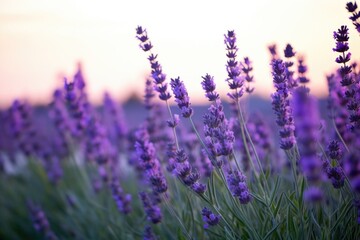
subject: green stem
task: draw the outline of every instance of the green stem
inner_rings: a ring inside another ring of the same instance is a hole
[[[165,203],[165,205],[170,213],[171,213],[172,216],[176,216],[175,217],[178,221],[180,225],[183,230],[184,233],[188,239],[193,239],[189,233],[188,232],[186,228],[183,224],[183,221],[182,221],[177,213],[166,197],[162,196],[162,198]]]
[[[175,127],[172,127],[172,128],[174,139],[177,149],[177,150],[181,149],[179,147],[179,144],[176,131]],[[168,111],[169,114],[172,122],[174,122],[174,117],[173,115],[168,101],[166,99],[166,102],[165,100]]]

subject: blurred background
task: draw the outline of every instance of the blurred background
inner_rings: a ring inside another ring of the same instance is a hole
[[[135,94],[139,96],[143,96],[144,80],[150,69],[146,53],[142,52],[135,37],[135,28],[139,25],[145,27],[154,46],[153,52],[158,54],[164,71],[169,78],[180,76],[187,86],[191,98],[194,103],[201,103],[205,101],[200,83],[206,73],[214,75],[221,94],[225,95],[227,90],[225,65],[226,59],[223,38],[227,30],[236,30],[240,58],[247,56],[253,61],[255,81],[255,94],[267,99],[273,90],[269,64],[270,56],[267,46],[276,42],[279,52],[285,48],[286,43],[291,43],[296,52],[305,56],[305,61],[309,68],[308,75],[311,80],[310,88],[317,96],[327,96],[326,75],[335,69],[337,65],[334,60],[338,54],[332,52],[335,42],[332,36],[333,32],[342,25],[347,25],[350,29],[350,49],[354,56],[360,56],[360,44],[359,37],[348,18],[349,14],[345,8],[346,1],[334,0],[259,0],[255,1],[239,0],[211,1],[198,0],[168,1],[155,0],[149,1],[117,1],[65,0],[59,1],[31,0],[0,0],[0,107],[7,105],[15,98],[25,98],[34,103],[48,104],[53,89],[62,85],[64,76],[72,77],[80,61],[88,84],[87,87],[91,102],[99,103],[105,90],[111,93],[115,99],[123,101]]]

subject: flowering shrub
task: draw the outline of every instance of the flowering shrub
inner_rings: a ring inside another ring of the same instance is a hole
[[[209,103],[206,113],[199,118],[181,77],[167,79],[145,28],[138,26],[135,33],[141,48],[148,56],[151,73],[145,80],[143,111],[147,113],[139,126],[126,126],[126,111],[106,92],[102,107],[97,108],[88,101],[85,81],[80,67],[71,80],[64,79],[64,88],[55,90],[52,102],[39,113],[27,101],[15,100],[0,116],[0,239],[303,239],[360,239],[360,70],[357,62],[351,62],[348,27],[342,26],[334,32],[334,52],[339,54],[335,59],[340,69],[327,76],[329,88],[328,105],[329,116],[321,116],[318,102],[308,87],[307,67],[303,56],[299,56],[290,44],[286,45],[282,54],[277,52],[277,45],[270,46],[272,80],[276,90],[271,96],[273,116],[265,116],[260,113],[248,115],[243,107],[244,96],[253,93],[252,63],[248,57],[238,58],[236,31],[227,31],[224,36],[227,76],[225,80],[229,87],[227,98],[222,98],[216,89],[216,78],[206,73],[202,78],[201,86]],[[354,25],[359,30],[357,4],[351,2],[346,5]],[[277,126],[275,130],[269,127],[274,119]]]

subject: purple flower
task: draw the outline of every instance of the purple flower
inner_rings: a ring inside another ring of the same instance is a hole
[[[211,76],[208,74],[204,75],[206,76],[202,76],[203,81],[201,83],[202,87],[205,92],[205,96],[207,97],[209,101],[215,101],[219,99],[219,94],[215,91],[216,87],[213,76]]]
[[[346,4],[346,9],[351,13],[353,13],[355,10],[356,12],[357,6],[356,2],[352,3],[353,2],[349,2]]]
[[[353,2],[349,2],[346,4],[346,8],[350,14],[351,12],[352,14],[349,18],[353,23],[357,31],[360,33],[360,21],[359,23],[360,15],[360,11],[357,11],[357,6],[356,2],[352,3]]]
[[[147,193],[143,192],[140,192],[139,195],[141,200],[143,204],[144,209],[147,216],[147,219],[153,223],[154,224],[160,223],[162,219],[162,214],[159,206],[154,203]]]
[[[337,140],[334,140],[330,142],[327,147],[327,153],[331,159],[338,161],[342,158],[343,153],[339,143]]]
[[[326,173],[327,173],[328,178],[331,180],[332,184],[336,189],[340,188],[344,186],[345,178],[344,172],[343,172],[342,168],[338,166],[339,167],[332,167],[328,168]]]
[[[146,29],[144,29],[140,26],[139,25],[136,29],[137,39],[140,40],[140,45],[139,45],[142,50],[146,52],[152,49],[152,45],[148,38]]]
[[[287,44],[285,48],[284,53],[285,58],[289,58],[294,57],[296,53],[293,51],[293,47],[289,44]]]
[[[262,164],[263,168],[270,167],[268,162],[266,161],[267,157],[266,155],[270,153],[271,149],[271,143],[270,132],[269,128],[260,114],[251,114],[248,121],[246,125],[257,153]],[[249,169],[250,165],[249,163],[254,159],[254,148],[249,148],[248,150],[251,158],[249,158],[245,148],[245,145],[241,139],[237,145],[240,146],[240,150],[242,154],[242,162],[245,173]],[[234,130],[236,128],[237,134],[241,134],[241,130],[239,126],[238,121],[235,121]],[[246,141],[249,141],[248,137],[246,137]]]
[[[184,118],[188,118],[192,116],[193,110],[191,107],[190,99],[189,98],[188,93],[182,80],[181,82],[179,77],[174,79],[173,80],[172,78],[170,83],[174,96],[175,96],[175,100],[179,107]]]
[[[154,92],[154,87],[152,82],[149,76],[147,79],[146,77],[145,88],[144,102],[146,109],[148,109],[149,110],[153,108],[153,104],[152,102],[155,95]]]
[[[30,104],[24,101],[14,100],[12,104],[9,108],[6,113],[6,130],[10,138],[14,140],[13,144],[16,150],[23,152],[27,156],[34,155],[34,156],[38,153],[39,147],[39,142],[38,135],[35,128],[34,123],[33,114],[33,110]]]
[[[116,103],[112,98],[110,94],[106,92],[104,95],[103,100],[104,123],[104,124],[107,129],[107,134],[109,135],[109,139],[114,143],[112,145],[119,148],[119,151],[123,152],[126,148],[126,144],[127,144],[126,140],[128,130],[125,122],[123,109],[121,105]]]
[[[45,238],[49,240],[54,240],[58,239],[52,230],[46,215],[42,208],[38,205],[35,204],[31,201],[27,201],[27,205],[33,225],[36,231],[41,233],[44,234]]]
[[[205,185],[198,182],[200,178],[200,173],[196,170],[198,169],[193,169],[189,161],[188,155],[186,153],[183,149],[179,149],[174,152],[173,172],[184,184],[192,189],[196,192],[200,194],[204,193],[206,189]]]
[[[275,44],[271,44],[273,45],[269,45],[268,48],[269,51],[271,55],[272,59],[272,61],[278,58],[277,51],[277,45]]]
[[[358,149],[354,149],[353,151],[348,154],[344,160],[344,170],[349,179],[353,190],[358,193],[360,192],[360,163],[359,158],[360,160],[360,155]]]
[[[65,78],[64,81],[64,96],[68,111],[70,115],[74,121],[74,125],[72,134],[76,139],[83,135],[88,123],[89,119],[91,115],[90,103],[88,101],[82,85],[78,86],[81,88],[77,88],[76,79],[70,82]]]
[[[345,90],[341,86],[340,82],[342,77],[338,74],[331,74],[327,76],[328,87],[329,89],[328,106],[330,114],[330,118],[334,119],[335,125],[339,133],[347,145],[354,141],[354,135],[348,130],[348,126],[349,113],[347,110],[348,99],[345,96]]]
[[[194,191],[199,194],[201,194],[205,193],[206,189],[206,185],[198,182],[195,182],[191,187],[193,191]]]
[[[336,47],[332,49],[340,54],[335,61],[341,65],[339,71],[341,78],[341,85],[346,89],[344,94],[347,100],[347,107],[349,114],[350,129],[353,131],[360,128],[360,106],[359,102],[360,98],[359,94],[355,94],[360,91],[359,83],[354,79],[354,75],[351,73],[353,68],[346,63],[350,61],[351,53],[345,53],[349,50],[348,43],[349,38],[348,34],[348,30],[347,26],[341,26],[334,34],[334,38],[336,41]]]
[[[297,81],[302,84],[305,84],[309,82],[310,80],[306,77],[307,67],[308,66],[304,65],[304,59],[303,57],[299,57],[298,60],[298,79]]]
[[[290,59],[295,56],[296,53],[293,51],[293,47],[289,44],[287,44],[284,51],[285,58],[288,60],[284,62],[286,68],[287,84],[289,89],[292,89],[298,86],[297,78],[296,80],[294,77],[294,71],[291,70],[291,68],[294,64],[294,62]]]
[[[143,240],[156,240],[156,238],[152,230],[151,226],[146,226],[145,229],[144,233]]]
[[[131,202],[132,198],[130,194],[125,194],[119,183],[119,182],[116,178],[112,180],[110,186],[113,198],[119,211],[125,214],[127,214],[131,212]]]
[[[220,216],[213,213],[212,212],[212,211],[205,207],[202,210],[201,215],[202,213],[203,221],[205,222],[204,227],[206,229],[210,227],[208,226],[214,226],[218,224],[220,220]]]
[[[212,173],[213,169],[213,167],[211,161],[208,156],[205,149],[202,149],[200,153],[200,160],[202,165],[203,175],[206,177],[210,177]]]
[[[233,195],[234,196],[238,198],[241,204],[247,204],[251,199],[252,198],[249,192],[249,190],[246,184],[246,177],[240,171],[236,170],[229,170],[228,173],[227,178],[226,176],[228,186]]]
[[[233,93],[228,93],[228,96],[233,99],[233,100],[238,101],[241,96],[243,95],[244,91],[244,77],[240,75],[241,73],[241,69],[240,65],[236,59],[237,57],[237,53],[238,49],[236,45],[236,39],[235,32],[233,31],[228,31],[226,35],[224,35],[225,39],[224,42],[225,42],[227,54],[226,55],[228,59],[227,61],[226,68],[228,75],[228,79],[227,77],[226,81],[228,84],[230,89],[233,90]]]
[[[285,150],[291,149],[296,142],[294,135],[294,122],[292,116],[292,111],[289,102],[288,98],[289,94],[287,79],[286,69],[285,65],[281,59],[277,59],[272,61],[272,69],[273,81],[276,88],[276,92],[271,95],[273,108],[277,118],[276,121],[277,124],[280,128],[279,132],[280,136],[280,147]]]
[[[309,187],[304,191],[304,200],[308,202],[318,202],[322,200],[323,198],[323,193],[321,189],[317,187],[313,186]]]
[[[246,92],[251,93],[254,91],[254,87],[250,87],[250,84],[254,82],[254,78],[251,74],[251,73],[253,70],[252,63],[248,57],[245,57],[243,62],[239,64],[241,64],[241,69],[245,75],[245,80],[247,84],[246,89],[245,87]]]
[[[171,96],[167,88],[166,77],[162,70],[162,66],[160,64],[157,60],[157,55],[151,54],[150,54],[148,58],[151,68],[151,74],[155,84],[155,89],[159,94],[159,98],[164,101],[166,101],[171,98]],[[137,38],[140,42],[140,47],[143,51],[147,52],[151,50],[153,46],[152,45],[147,35],[147,33],[146,29],[145,29],[140,26],[139,25],[136,29]]]
[[[306,177],[308,181],[310,186],[314,186],[316,184],[321,180],[322,176],[322,163],[317,154],[317,144],[319,140],[319,126],[320,120],[317,102],[314,97],[310,96],[307,88],[303,87],[299,87],[294,91],[293,98],[293,107],[295,120],[295,124],[297,131],[297,141],[300,153],[300,168],[303,173]],[[309,199],[317,200],[317,198],[310,198]],[[316,191],[312,191],[315,195]],[[312,194],[309,193],[311,197]]]
[[[55,185],[59,182],[63,175],[63,171],[62,167],[60,163],[60,159],[59,158],[52,147],[53,146],[47,146],[43,144],[43,145],[39,151],[38,150],[38,155],[41,160],[47,175],[50,182]]]
[[[224,112],[223,111],[223,107],[220,100],[216,100],[208,109],[208,113],[204,115],[203,119],[204,125],[205,143],[211,153],[212,153],[213,157],[222,156],[226,156],[230,155],[233,151],[233,145],[235,141],[234,134],[230,127],[228,122],[225,118]],[[214,167],[218,164],[213,163]]]
[[[158,158],[157,160],[155,149],[153,144],[150,140],[150,137],[145,127],[140,127],[135,134],[136,139],[135,148],[141,166],[144,170],[153,188],[154,192],[158,193],[162,193],[166,192],[168,187],[167,182],[163,173]]]
[[[85,147],[85,151],[88,161],[95,161],[98,165],[102,165],[108,163],[109,163],[115,159],[115,150],[108,137],[106,129],[102,123],[94,116],[90,116],[88,122],[86,130]]]

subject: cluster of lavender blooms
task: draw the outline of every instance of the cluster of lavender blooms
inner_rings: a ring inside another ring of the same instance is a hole
[[[333,75],[327,79],[331,84],[329,88],[330,94],[333,93],[332,100],[337,108],[334,109],[340,113],[338,117],[334,117],[336,125],[339,131],[337,137],[341,139],[347,148],[347,153],[342,165],[345,172],[350,182],[352,187],[356,192],[360,192],[360,175],[359,161],[358,161],[360,154],[360,142],[358,138],[360,131],[360,107],[359,103],[360,97],[360,84],[358,74],[356,71],[356,63],[350,65],[348,64],[351,59],[351,53],[348,52],[350,48],[348,43],[349,35],[347,26],[341,26],[333,35],[337,45],[332,50],[340,54],[335,60],[340,66],[337,79],[341,80],[339,85],[334,82],[336,78]]]
[[[240,171],[236,170],[229,170],[227,177],[227,179],[228,185],[233,195],[238,198],[241,204],[246,204],[251,200],[251,196],[249,192],[248,188],[246,184],[246,177]]]
[[[353,22],[353,26],[354,25],[356,30],[360,33],[360,10],[359,12],[358,7],[356,1],[354,2],[348,2],[346,5],[346,9],[349,10],[347,11],[353,15],[348,18]]]
[[[154,224],[160,223],[162,219],[162,214],[160,208],[152,198],[145,192],[140,192],[139,195],[141,200],[148,219],[150,221]]]
[[[323,165],[324,171],[329,179],[331,180],[333,186],[338,189],[339,188],[343,187],[345,182],[345,175],[343,170],[341,166],[342,162],[343,152],[340,146],[340,144],[337,140],[333,140],[328,144],[327,151],[328,159],[325,158],[323,161]]]
[[[125,194],[121,186],[120,185],[118,180],[114,178],[111,182],[110,185],[112,196],[114,200],[119,211],[125,214],[127,214],[131,212],[131,202],[132,198],[130,194]]]
[[[166,192],[168,187],[164,174],[163,174],[159,160],[156,157],[156,152],[153,144],[150,140],[150,137],[146,129],[142,127],[136,133],[136,138],[135,149],[137,153],[139,161],[140,159],[139,165],[143,172],[146,176],[151,184],[154,192],[160,194]]]
[[[346,89],[344,93],[347,101],[347,108],[349,112],[350,127],[354,131],[360,129],[360,108],[359,99],[360,101],[359,95],[360,87],[353,74],[351,74],[352,70],[352,67],[346,64],[350,61],[351,56],[351,52],[347,52],[349,49],[348,41],[349,39],[348,33],[348,29],[346,26],[342,26],[338,31],[334,32],[334,37],[336,41],[336,47],[332,49],[336,52],[341,53],[336,59],[337,63],[341,64],[339,71],[341,78],[341,85]]]
[[[146,119],[132,130],[127,127],[121,106],[106,92],[100,111],[87,99],[86,82],[80,65],[72,79],[64,78],[64,87],[55,90],[52,101],[46,110],[52,127],[51,134],[46,134],[34,117],[31,105],[18,99],[0,115],[0,130],[10,141],[0,140],[0,176],[7,172],[6,160],[22,155],[34,162],[38,160],[53,187],[60,192],[67,186],[62,184],[68,168],[76,165],[85,187],[92,192],[83,198],[103,199],[110,196],[113,207],[100,206],[101,210],[112,209],[110,222],[117,224],[112,217],[119,213],[130,229],[132,224],[138,224],[144,231],[135,233],[145,239],[158,239],[157,234],[174,229],[166,223],[175,220],[180,226],[177,230],[189,238],[200,229],[210,236],[228,236],[233,239],[258,239],[281,235],[291,224],[283,222],[290,221],[307,225],[311,232],[316,226],[334,227],[341,225],[345,216],[357,211],[357,220],[360,225],[360,168],[359,111],[360,107],[359,78],[360,72],[356,63],[349,64],[351,57],[348,42],[348,28],[344,25],[333,34],[337,44],[333,50],[340,54],[335,60],[340,66],[337,72],[328,76],[329,98],[331,109],[330,119],[334,124],[334,129],[323,124],[316,100],[306,86],[309,81],[305,59],[297,55],[290,43],[285,46],[283,60],[276,50],[276,45],[270,46],[272,76],[276,91],[271,96],[280,138],[279,147],[286,153],[275,155],[276,144],[272,143],[273,137],[265,117],[259,114],[245,115],[241,107],[243,94],[253,92],[252,62],[246,56],[241,63],[237,60],[238,50],[235,31],[229,31],[225,34],[227,82],[232,111],[227,119],[224,108],[228,103],[222,99],[216,89],[215,78],[209,74],[202,76],[201,86],[210,105],[200,122],[194,123],[195,115],[185,83],[179,77],[173,78],[168,82],[156,55],[151,53],[153,46],[144,27],[136,27],[136,37],[140,42],[140,48],[148,54],[151,71],[145,82],[144,106],[147,111]],[[57,239],[44,212],[40,207],[29,201],[28,208],[35,230],[44,235],[46,239]],[[340,216],[340,220],[324,222],[322,213],[311,207],[326,199],[326,204],[320,209],[330,216]],[[356,3],[348,3],[347,8],[353,15],[351,19],[358,30],[358,15]],[[66,192],[64,196],[74,212],[81,204],[74,204],[73,194]],[[287,168],[280,164],[280,160],[294,161],[294,170],[291,174]],[[173,96],[180,115],[174,114],[169,102]],[[262,222],[261,227],[255,226],[253,218]],[[99,207],[97,202],[90,199],[91,206]],[[156,94],[160,99],[160,104],[153,102]],[[293,69],[295,56],[297,59],[297,71]],[[192,129],[185,127],[185,121],[189,121]],[[170,115],[170,120],[166,121],[166,110]],[[132,170],[136,171],[137,176],[131,177]],[[286,207],[288,216],[283,220]],[[201,224],[205,224],[197,229],[196,224]],[[279,187],[283,193],[277,195]],[[172,137],[168,130],[174,131]]]
[[[203,116],[205,143],[207,147],[208,151],[210,151],[212,158],[211,158],[213,165],[219,167],[222,163],[221,159],[216,159],[217,157],[224,156],[230,156],[233,152],[233,145],[235,140],[233,132],[228,121],[225,117],[223,106],[218,93],[216,91],[216,86],[214,81],[214,77],[207,74],[203,77],[202,86],[205,92],[205,95],[208,99],[212,103],[208,110],[208,113]]]
[[[304,194],[305,199],[311,201],[320,201],[322,198],[322,190],[316,185],[320,183],[322,176],[322,163],[320,159],[317,155],[317,144],[319,140],[319,132],[317,131],[320,118],[317,105],[315,98],[309,95],[309,89],[305,87],[299,87],[294,91],[293,100],[293,105],[295,122],[295,126],[297,130],[297,143],[299,148],[300,156],[299,164],[301,170],[307,179],[310,186],[309,187]]]
[[[280,138],[280,147],[285,150],[291,149],[296,143],[295,135],[294,134],[295,130],[294,121],[292,117],[292,110],[289,101],[289,96],[288,77],[286,64],[280,59],[276,59],[271,62],[272,68],[273,81],[276,88],[276,92],[272,94],[272,103],[276,116],[276,122],[280,128],[279,132]]]
[[[49,222],[45,213],[40,206],[36,204],[31,201],[28,201],[27,205],[33,225],[36,231],[44,235],[45,239],[50,240],[54,240],[58,239],[54,232],[52,230],[50,226]]]
[[[210,210],[208,208],[204,207],[201,213],[203,217],[203,221],[205,222],[204,227],[205,228],[209,228],[209,226],[214,226],[218,224],[219,224],[220,218],[220,216],[215,214]]]
[[[292,69],[294,63],[292,60],[296,53],[294,52],[293,47],[289,44],[287,44],[284,50],[284,55],[287,61],[283,62],[285,63],[286,71],[286,75],[288,86],[288,87],[290,90],[297,87],[298,85],[297,79],[294,76],[294,72]]]
[[[241,74],[241,67],[239,63],[236,58],[237,58],[237,53],[238,49],[236,43],[236,36],[234,31],[232,30],[233,31],[228,31],[226,35],[224,35],[225,39],[224,41],[226,46],[227,53],[226,55],[228,59],[227,61],[226,68],[228,74],[228,78],[226,80],[228,84],[230,89],[234,92],[228,94],[228,96],[237,101],[243,96],[244,92],[244,78]]]
[[[163,72],[162,70],[162,66],[160,64],[157,60],[157,55],[151,54],[150,54],[148,58],[151,68],[151,73],[153,80],[155,84],[155,89],[159,94],[159,98],[164,101],[166,101],[171,98],[171,96],[167,88],[166,76]],[[140,42],[140,47],[143,51],[147,52],[151,50],[153,46],[150,41],[147,34],[147,30],[143,28],[139,25],[136,30],[137,38]]]

